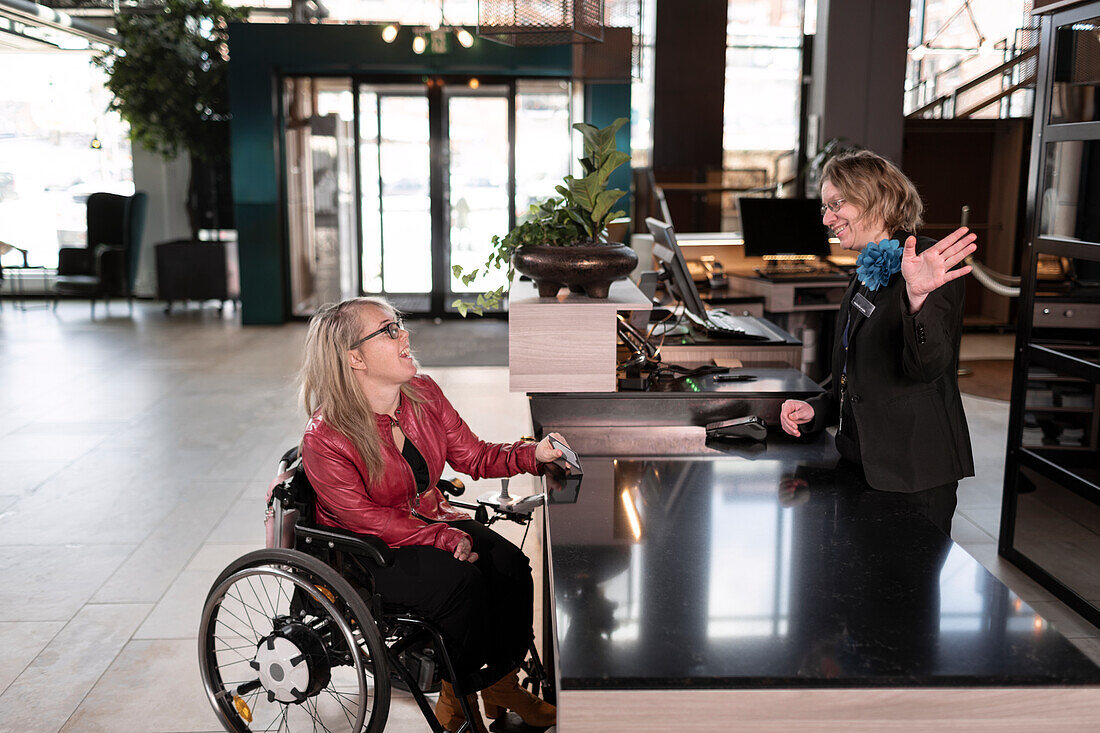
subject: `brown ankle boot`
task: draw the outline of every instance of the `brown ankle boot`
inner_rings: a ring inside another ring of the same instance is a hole
[[[498,681],[480,692],[487,716],[494,719],[501,717],[505,710],[511,710],[520,716],[527,725],[539,727],[546,727],[556,724],[556,707],[535,696],[519,685],[518,678],[518,670],[514,670]]]
[[[443,727],[452,732],[456,731],[466,720],[459,702],[450,683],[442,681],[439,698],[435,707],[435,712],[437,719]],[[488,733],[488,730],[481,716],[476,695],[471,695],[467,697],[475,719],[473,729],[480,733]]]

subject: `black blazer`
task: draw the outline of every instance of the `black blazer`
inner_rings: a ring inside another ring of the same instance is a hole
[[[839,422],[840,378],[846,358],[841,336],[850,315],[847,363],[848,394],[859,440],[864,472],[869,486],[883,491],[913,492],[943,485],[974,474],[970,439],[957,382],[957,373],[964,295],[964,278],[958,278],[930,293],[919,313],[910,315],[904,280],[899,272],[886,285],[873,292],[862,290],[875,307],[869,318],[852,306],[852,297],[862,288],[854,275],[839,309],[833,353],[831,390],[809,400],[816,413],[806,432],[814,432]],[[935,244],[935,240],[918,236],[918,253]],[[894,237],[903,244],[908,234],[900,232]]]

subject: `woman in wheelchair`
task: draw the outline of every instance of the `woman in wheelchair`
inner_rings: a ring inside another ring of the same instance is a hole
[[[310,417],[302,443],[303,467],[316,493],[316,523],[375,535],[395,549],[393,565],[372,570],[374,589],[388,604],[426,615],[441,628],[454,662],[460,690],[480,690],[487,715],[493,719],[513,710],[530,726],[553,725],[556,708],[520,687],[517,672],[532,639],[533,585],[530,562],[519,549],[493,531],[450,506],[436,486],[445,464],[476,479],[540,473],[540,466],[561,457],[548,441],[496,444],[479,441],[431,378],[419,374],[401,318],[385,299],[355,298],[319,309],[309,325],[302,371],[302,398]],[[444,681],[435,712],[442,726],[455,731],[465,719],[451,684]],[[477,729],[484,731],[484,721],[474,720]]]

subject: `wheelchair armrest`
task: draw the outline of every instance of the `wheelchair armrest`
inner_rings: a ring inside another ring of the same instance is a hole
[[[394,552],[392,548],[376,536],[334,527],[325,527],[299,522],[294,529],[297,536],[307,543],[317,545],[326,545],[332,548],[358,554],[383,567],[393,566]]]
[[[437,483],[437,487],[442,493],[457,497],[462,495],[465,490],[464,484],[458,477],[450,479],[446,479],[440,478]]]
[[[280,459],[280,463],[284,463],[288,466],[293,463],[298,459],[299,451],[299,446],[296,445],[284,453]]]

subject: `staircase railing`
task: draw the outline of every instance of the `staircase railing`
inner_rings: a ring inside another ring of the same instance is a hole
[[[967,118],[1020,90],[1034,85],[1035,77],[1033,63],[1030,72],[1015,82],[993,94],[961,110],[957,106],[959,96],[999,76],[1004,77],[1013,73],[1038,55],[1038,47],[1032,47],[956,88],[952,92],[942,95],[910,113],[908,117],[944,117]]]

